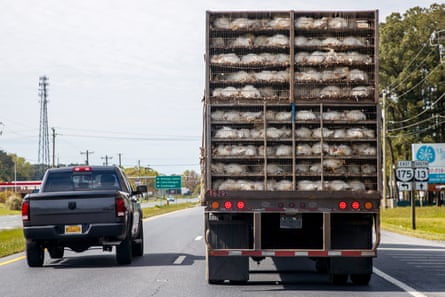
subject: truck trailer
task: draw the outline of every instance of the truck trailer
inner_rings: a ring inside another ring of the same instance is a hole
[[[380,237],[380,204],[382,196],[381,157],[381,113],[378,100],[378,11],[210,11],[206,11],[205,93],[203,101],[203,140],[201,161],[202,177],[202,203],[205,208],[206,276],[208,283],[235,282],[248,282],[250,258],[258,262],[268,257],[277,258],[306,257],[314,261],[316,271],[327,273],[333,284],[344,284],[350,279],[354,284],[365,285],[370,282]]]

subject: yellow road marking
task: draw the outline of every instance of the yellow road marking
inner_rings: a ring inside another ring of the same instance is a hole
[[[26,256],[20,256],[16,258],[14,258],[12,259],[7,261],[1,262],[0,261],[0,266],[8,265],[9,264],[25,259]]]

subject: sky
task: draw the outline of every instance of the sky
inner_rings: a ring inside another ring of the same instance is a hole
[[[38,163],[40,114],[39,77],[45,76],[49,78],[47,111],[50,154],[53,154],[52,127],[55,132],[55,164],[84,163],[87,150],[90,164],[120,164],[125,167],[149,167],[164,175],[181,174],[186,170],[193,170],[200,174],[199,160],[202,135],[202,100],[204,92],[205,11],[210,10],[216,11],[255,10],[379,10],[379,19],[381,23],[393,12],[403,13],[414,6],[427,7],[439,1],[409,0],[365,0],[359,1],[333,0],[304,1],[292,0],[191,0],[187,1],[171,0],[0,0],[0,150],[10,154],[16,154],[32,164]]]

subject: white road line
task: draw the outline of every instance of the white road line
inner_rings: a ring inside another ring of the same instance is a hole
[[[197,241],[202,240],[203,236],[197,236],[195,239],[195,241]]]
[[[172,263],[175,265],[181,265],[184,261],[186,257],[187,256],[181,255],[183,256],[178,256],[178,258],[176,258],[176,260]]]
[[[398,280],[383,272],[375,267],[374,266],[373,270],[375,274],[389,282],[400,288],[405,291],[412,296],[417,297],[427,297],[426,295],[422,293],[417,291],[413,288],[406,284]]]

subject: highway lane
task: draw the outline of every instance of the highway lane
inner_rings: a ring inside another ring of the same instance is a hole
[[[104,253],[98,249],[79,254],[68,252],[63,260],[55,261],[47,258],[43,268],[28,268],[22,254],[0,259],[0,296],[34,296],[63,297],[114,296],[155,296],[164,297],[179,296],[183,297],[218,296],[224,297],[245,296],[323,296],[340,296],[344,297],[361,296],[382,296],[399,297],[406,296],[427,297],[445,296],[444,282],[430,279],[443,276],[441,271],[435,263],[442,263],[445,249],[439,244],[404,237],[384,232],[382,248],[375,262],[375,266],[379,273],[374,274],[369,286],[355,286],[350,283],[342,286],[333,286],[329,284],[327,275],[315,273],[312,261],[304,259],[267,259],[259,265],[251,262],[251,281],[246,285],[208,285],[204,279],[205,265],[205,252],[203,238],[203,211],[201,207],[194,208],[150,219],[144,222],[145,234],[145,256],[135,259],[130,266],[116,266],[114,253]]]

